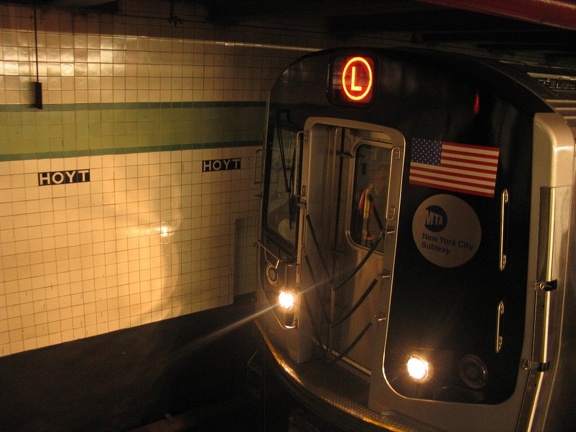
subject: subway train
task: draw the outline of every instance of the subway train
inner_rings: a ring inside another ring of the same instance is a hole
[[[262,341],[268,365],[305,407],[340,431],[576,431],[576,196],[575,192],[576,70],[416,49],[343,49],[314,52],[292,63],[275,82],[269,95],[265,143],[262,152],[262,195],[258,237],[257,332]]]

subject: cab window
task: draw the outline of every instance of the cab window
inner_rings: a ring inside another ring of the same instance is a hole
[[[297,133],[295,129],[289,129],[281,127],[273,130],[269,139],[267,161],[269,168],[268,172],[269,178],[267,194],[265,204],[266,228],[294,246],[296,235],[297,210],[294,205],[293,193],[294,181],[294,161],[296,150]]]

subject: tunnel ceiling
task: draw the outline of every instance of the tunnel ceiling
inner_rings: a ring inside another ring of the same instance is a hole
[[[156,0],[163,5],[170,4],[171,18],[177,17],[178,11],[185,3],[198,5],[205,9],[208,21],[219,26],[231,26],[250,23],[272,26],[279,25],[328,32],[336,40],[346,40],[355,35],[378,36],[398,33],[423,46],[434,46],[438,44],[463,44],[492,52],[496,55],[523,52],[537,53],[546,57],[549,61],[576,63],[576,0],[331,0]],[[48,8],[52,7],[82,9],[88,9],[105,13],[122,13],[122,2],[106,0],[0,0],[0,3],[16,3]]]
[[[457,43],[470,45],[496,53],[537,52],[545,55],[551,59],[576,60],[576,1],[558,0],[552,2],[547,0],[322,0],[192,0],[205,7],[210,21],[216,24],[231,25],[254,21],[271,23],[284,23],[288,20],[306,26],[315,25],[328,32],[336,39],[346,39],[355,35],[374,35],[395,32],[409,34],[414,41],[426,45]]]

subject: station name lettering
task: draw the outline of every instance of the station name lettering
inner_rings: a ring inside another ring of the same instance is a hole
[[[53,185],[57,185],[73,183],[81,183],[90,181],[90,170],[86,169],[80,170],[72,170],[64,171],[46,172],[38,173],[38,182],[39,186]]]
[[[236,170],[241,168],[241,158],[235,158],[233,159],[227,159],[205,160],[202,161],[202,172],[212,172],[228,170]]]

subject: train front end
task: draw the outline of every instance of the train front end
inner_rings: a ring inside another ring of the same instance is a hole
[[[576,79],[567,73],[552,75],[546,70],[430,52],[345,49],[325,51],[306,56],[286,69],[271,91],[265,149],[259,251],[258,326],[272,361],[286,385],[310,408],[344,430],[449,431],[486,431],[545,430],[575,420],[568,403],[575,381],[569,360],[574,353],[574,263],[573,239],[574,125]]]

